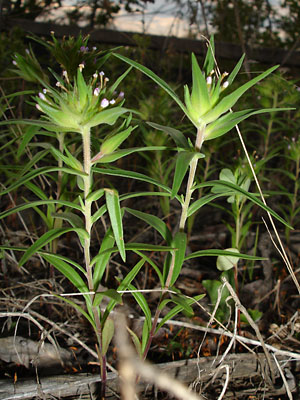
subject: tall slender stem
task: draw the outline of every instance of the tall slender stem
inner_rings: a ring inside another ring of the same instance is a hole
[[[193,191],[194,181],[199,158],[195,157],[191,160],[189,174],[184,204],[182,206],[181,218],[180,219],[179,230],[184,231],[185,225],[187,219],[187,215],[188,209]],[[158,321],[161,311],[162,310],[158,307],[155,314],[153,322],[151,331],[143,354],[143,358],[146,358],[152,342],[157,325]],[[172,256],[168,273],[165,285],[163,289],[161,297],[160,302],[164,299],[166,293],[169,288],[172,278],[174,269],[175,259],[175,252],[172,252]],[[195,150],[200,152],[203,143],[205,130],[205,125],[204,125],[197,129],[197,135],[195,145]]]
[[[181,218],[180,219],[179,228],[182,232],[184,230],[187,218],[188,209],[191,199],[193,191],[193,188],[196,171],[198,163],[198,158],[194,157],[190,163],[190,167],[187,185],[185,198],[184,203],[182,206]],[[196,151],[200,151],[203,143],[205,130],[206,125],[202,125],[197,131],[197,135],[195,145],[195,149]]]
[[[83,151],[84,171],[86,174],[83,179],[84,181],[84,204],[85,208],[84,212],[85,218],[85,228],[88,234],[88,238],[84,239],[84,253],[86,270],[89,289],[91,291],[93,291],[93,284],[91,267],[90,262],[90,248],[91,222],[91,202],[87,199],[91,189],[91,160],[90,137],[90,129],[83,127],[82,133],[83,139]]]
[[[85,228],[88,234],[88,238],[84,239],[84,253],[86,273],[89,291],[94,293],[94,288],[92,272],[90,251],[91,239],[90,240],[92,226],[91,202],[88,198],[92,185],[92,173],[91,169],[92,165],[91,160],[91,147],[90,137],[91,133],[89,128],[83,127],[82,131],[83,143],[83,153],[84,171],[86,175],[83,177],[84,185],[84,206]],[[105,355],[102,354],[102,330],[99,312],[97,307],[92,306],[92,310],[95,322],[95,331],[98,343],[98,353],[100,365],[101,383],[102,381],[101,390],[101,399],[105,399],[106,373],[106,360]],[[91,303],[93,303],[94,295],[90,293]]]

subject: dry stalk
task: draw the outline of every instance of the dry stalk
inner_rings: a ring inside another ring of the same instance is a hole
[[[120,356],[120,372],[124,371],[125,367],[129,368],[131,372],[125,371],[125,375],[120,375],[123,381],[122,386],[122,393],[128,391],[125,395],[124,400],[134,400],[133,394],[134,392],[132,377],[138,376],[151,383],[179,399],[184,400],[204,400],[204,398],[195,394],[182,384],[176,380],[170,377],[166,374],[158,370],[153,366],[146,362],[141,360],[136,354],[128,338],[128,334],[126,328],[126,320],[123,314],[119,314],[115,319],[116,329],[116,333],[115,337],[116,343]]]
[[[293,397],[290,388],[283,371],[279,363],[274,354],[272,354],[273,357],[280,374],[285,388],[288,396],[290,400],[293,400]]]
[[[227,289],[228,289],[230,294],[235,302],[238,309],[244,314],[253,330],[254,330],[260,342],[266,357],[267,362],[269,367],[272,380],[272,382],[275,382],[275,374],[273,370],[271,359],[265,343],[257,325],[255,323],[245,307],[242,305],[239,299],[234,290],[225,277],[221,277],[221,279],[226,285]]]

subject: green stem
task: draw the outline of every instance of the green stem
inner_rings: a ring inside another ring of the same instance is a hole
[[[193,191],[194,181],[198,162],[198,158],[194,157],[190,163],[190,167],[188,180],[185,199],[182,208],[181,216],[179,225],[179,229],[184,232],[185,224],[187,219],[187,215],[188,209]],[[158,307],[155,314],[152,326],[146,346],[143,354],[143,358],[146,358],[152,342],[157,325],[158,321],[161,311],[162,310]],[[172,252],[171,262],[166,281],[165,286],[163,289],[159,304],[161,303],[165,296],[169,288],[172,278],[174,269],[175,261],[175,252]],[[197,135],[195,145],[195,150],[200,152],[203,143],[205,130],[205,124],[197,130]]]
[[[274,118],[274,114],[272,112],[269,119],[269,121],[267,130],[267,134],[265,142],[264,153],[262,159],[266,158],[268,150],[270,137],[272,130]],[[273,99],[273,103],[272,108],[276,108],[277,107],[278,97],[278,93],[276,92],[275,91]]]
[[[87,199],[92,187],[92,173],[91,169],[92,165],[91,160],[91,143],[90,139],[91,133],[89,128],[84,127],[82,128],[83,148],[83,153],[84,171],[87,175],[83,177],[84,185],[84,206],[85,228],[88,234],[88,238],[84,240],[84,253],[86,273],[89,291],[94,292],[94,288],[92,272],[90,251],[91,239],[90,239],[92,227],[91,201]],[[100,365],[101,383],[101,399],[105,397],[106,375],[106,360],[105,355],[102,354],[102,329],[98,307],[92,307],[92,310],[96,327],[95,331],[98,343],[98,353]],[[94,294],[90,294],[91,302],[93,304]]]
[[[86,270],[89,290],[93,292],[94,286],[93,288],[92,272],[90,262],[90,239],[92,222],[91,221],[91,202],[87,199],[91,189],[91,160],[90,137],[90,128],[83,127],[82,131],[83,141],[83,151],[84,167],[84,171],[87,175],[83,177],[84,183],[84,208],[85,224],[85,228],[88,234],[88,238],[84,240],[84,253]]]
[[[194,181],[197,167],[198,163],[198,158],[194,157],[190,163],[190,167],[187,186],[186,190],[186,194],[185,198],[184,203],[182,206],[182,211],[179,225],[179,229],[184,232],[185,225],[186,223],[188,210],[192,195],[193,191]],[[205,130],[206,125],[204,125],[197,129],[197,134],[195,146],[195,150],[199,152],[200,152],[203,143]]]

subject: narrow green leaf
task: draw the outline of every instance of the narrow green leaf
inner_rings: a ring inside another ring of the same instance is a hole
[[[172,243],[175,248],[177,249],[175,252],[175,259],[173,272],[171,281],[170,285],[173,286],[177,279],[180,273],[185,259],[185,255],[187,243],[187,237],[186,233],[182,232],[177,232]]]
[[[186,109],[184,105],[176,94],[170,86],[153,72],[151,70],[144,66],[122,55],[116,53],[112,53],[114,56],[118,58],[139,70],[142,72],[150,78],[167,92],[179,106],[186,113]]]
[[[132,69],[132,67],[129,67],[121,76],[117,78],[114,82],[109,88],[108,93],[112,95],[113,95],[117,88],[127,75]]]
[[[105,189],[106,201],[108,211],[111,223],[112,228],[118,249],[119,249],[120,255],[123,261],[125,262],[126,258],[125,248],[123,234],[122,214],[121,213],[119,198],[118,191],[110,189]]]
[[[178,130],[171,127],[160,125],[156,123],[151,122],[147,122],[147,124],[153,128],[164,132],[168,134],[174,141],[178,148],[187,149],[189,148],[189,144],[183,133]]]
[[[178,305],[182,307],[182,311],[186,313],[189,317],[192,317],[194,313],[193,314],[193,310],[186,297],[182,295],[172,295],[171,301]]]
[[[204,71],[206,76],[208,76],[214,68],[215,64],[215,55],[214,57],[215,52],[214,37],[212,34],[209,41],[209,43],[207,43],[207,47],[208,47],[205,59],[203,66],[203,71]]]
[[[31,182],[27,182],[25,185],[27,188],[39,198],[42,200],[48,200],[48,198],[44,191],[38,186]]]
[[[148,332],[150,332],[152,327],[152,323],[151,312],[147,302],[145,298],[142,293],[135,291],[138,289],[131,284],[127,287],[131,290],[133,290],[132,295],[133,296],[143,312],[147,323],[147,328]]]
[[[80,175],[84,176],[86,175],[84,172],[80,173],[79,171],[63,167],[42,167],[29,172],[29,173],[21,178],[6,189],[1,192],[0,191],[0,196],[4,195],[21,186],[40,175],[44,175],[51,172],[55,172],[59,171],[75,175]]]
[[[131,337],[134,344],[135,348],[137,352],[140,357],[141,359],[143,354],[141,343],[138,337],[135,332],[134,332],[129,328],[127,326],[127,331],[128,331]],[[146,323],[146,321],[144,321],[144,326]]]
[[[182,151],[178,153],[176,160],[175,172],[174,176],[172,189],[171,198],[172,199],[176,196],[184,178],[192,160],[197,157],[198,159],[201,158],[205,157],[205,155],[201,153],[196,153],[192,151]]]
[[[107,318],[102,329],[102,355],[104,356],[107,352],[109,345],[110,344],[114,334],[114,323],[112,319],[111,318]]]
[[[119,132],[116,134],[107,138],[102,144],[100,149],[100,153],[95,156],[92,160],[92,163],[97,162],[95,161],[99,160],[106,155],[113,153],[128,137],[131,133],[137,126],[133,127],[130,127],[123,131]]]
[[[69,258],[56,253],[51,253],[43,251],[38,251],[38,255],[39,254],[43,256],[44,255],[48,256],[49,254],[52,258],[56,258],[66,262],[74,267],[78,270],[84,275],[86,274],[86,270],[79,264],[73,260],[69,259]],[[24,252],[26,249],[25,247]]]
[[[94,321],[88,313],[81,307],[75,302],[66,297],[53,294],[56,297],[62,300],[68,304],[71,305],[74,310],[76,310],[84,316],[89,322],[92,327],[96,330],[96,326]],[[88,306],[87,304],[87,308],[90,308],[89,304]],[[87,298],[86,296],[86,302],[87,300],[88,296]]]
[[[168,148],[165,146],[148,146],[146,147],[141,147],[124,149],[118,150],[113,152],[109,154],[104,155],[98,159],[93,159],[93,164],[100,163],[102,164],[109,163],[113,162],[124,157],[133,153],[137,152],[152,151],[165,150]]]
[[[90,202],[96,201],[100,199],[104,194],[104,189],[100,189],[98,190],[97,190],[93,192],[91,192],[88,196],[86,200]]]
[[[229,113],[219,118],[207,126],[205,132],[205,140],[210,140],[222,136],[244,120],[254,115],[258,115],[263,113],[267,113],[292,110],[289,108],[279,108],[277,109],[272,108],[268,109],[253,110],[252,109]]]
[[[156,334],[160,328],[169,320],[174,317],[184,309],[182,305],[177,305],[163,317],[161,321],[158,325],[155,331]],[[186,301],[188,305],[191,305],[200,300],[205,296],[205,294],[201,294],[201,295],[196,296],[193,298],[187,298]]]
[[[28,126],[30,127],[26,128],[25,132],[21,137],[21,142],[19,145],[17,152],[17,159],[19,159],[21,155],[23,155],[28,144],[35,135],[39,134],[39,128],[38,128],[35,126]]]
[[[75,269],[64,260],[55,256],[54,256],[49,253],[44,253],[40,252],[39,254],[48,262],[52,265],[61,273],[77,288],[79,292],[84,293],[90,292],[89,291],[87,285]]]
[[[86,126],[91,128],[100,124],[104,124],[113,125],[119,117],[125,113],[131,111],[127,109],[122,107],[112,107],[114,108],[110,108],[103,110],[95,115],[94,117],[90,119]]]
[[[135,250],[135,253],[139,255],[142,258],[154,269],[158,276],[159,278],[161,288],[162,287],[164,286],[164,283],[162,274],[159,268],[150,257],[149,257],[138,250]]]
[[[51,230],[47,232],[43,235],[31,246],[27,249],[25,253],[22,257],[19,262],[19,266],[21,266],[34,254],[43,247],[58,237],[59,237],[64,234],[72,231],[77,233],[79,236],[84,238],[88,237],[88,233],[83,229],[77,228],[57,228]]]
[[[245,57],[245,55],[244,53],[232,71],[229,75],[226,80],[228,81],[229,85],[231,85],[232,84],[242,65]]]
[[[192,52],[192,78],[193,80],[191,96],[190,98],[192,107],[197,109],[198,113],[200,109],[202,114],[206,112],[206,110],[210,110],[210,97],[208,92],[208,88],[206,80],[199,66],[195,55]]]
[[[93,280],[94,288],[96,291],[101,281],[106,268],[108,264],[110,258],[111,252],[106,252],[106,250],[112,248],[115,242],[115,239],[113,235],[112,228],[108,229],[102,241],[101,246],[99,252],[99,254],[92,260],[91,265],[95,264],[93,272]]]
[[[98,173],[108,175],[121,177],[139,180],[145,182],[152,184],[163,189],[167,192],[171,193],[171,189],[167,186],[158,181],[143,174],[136,172],[125,170],[124,170],[117,168],[95,168],[94,166],[93,171]]]
[[[20,205],[4,211],[0,213],[0,219],[4,218],[12,214],[23,211],[24,210],[30,208],[34,208],[39,206],[42,205],[56,204],[65,206],[76,209],[80,211],[82,211],[81,207],[80,206],[70,202],[61,200],[37,200],[39,201],[35,201],[28,203],[22,204]]]
[[[188,217],[189,217],[199,210],[200,208],[216,199],[220,197],[232,195],[233,193],[228,191],[228,188],[226,192],[225,189],[222,193],[214,194],[210,194],[203,196],[199,199],[193,202],[188,209],[188,214],[187,212]]]
[[[51,213],[52,217],[59,219],[62,219],[70,223],[71,226],[75,228],[84,228],[84,224],[83,219],[82,219],[77,215],[71,212],[60,212],[56,213]]]
[[[274,211],[269,207],[264,205],[264,203],[256,197],[257,195],[258,194],[255,195],[244,190],[240,187],[229,182],[218,180],[220,181],[209,181],[196,185],[195,189],[202,187],[216,186],[224,186],[228,188],[233,190],[233,192],[244,195],[247,198],[251,201],[259,206],[263,209],[268,212],[275,218],[290,229],[293,229],[289,224]]]
[[[254,256],[246,254],[241,253],[237,253],[233,251],[224,250],[216,249],[209,249],[205,250],[200,250],[193,253],[190,253],[187,257],[186,255],[185,260],[188,260],[194,258],[205,256],[229,256],[231,257],[244,259],[251,260],[266,260],[266,258],[262,257]]]
[[[60,151],[54,147],[52,145],[51,150],[51,151],[54,156],[56,160],[60,160],[61,161],[68,166],[77,170],[83,171],[82,170],[82,168],[78,168],[78,162],[79,164],[81,163],[77,160],[75,161],[77,161],[76,165],[74,165],[73,160],[68,157],[65,155]]]
[[[146,260],[142,259],[133,267],[125,277],[120,284],[117,289],[117,291],[123,291],[128,289],[128,287],[133,280],[136,276],[144,264]],[[115,306],[117,304],[115,300],[111,300],[108,305],[103,316],[104,321],[109,315]]]
[[[172,235],[169,229],[165,223],[159,218],[153,215],[136,210],[126,207],[125,206],[125,211],[144,221],[151,226],[157,231],[158,231],[168,244],[170,244],[172,239]]]

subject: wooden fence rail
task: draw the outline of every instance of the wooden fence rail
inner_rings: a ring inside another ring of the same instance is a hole
[[[48,36],[52,30],[55,32],[56,37],[62,37],[65,35],[77,36],[81,31],[83,35],[89,34],[92,41],[105,44],[129,46],[138,46],[135,37],[135,33],[103,29],[96,29],[80,28],[76,26],[67,26],[50,23],[44,23],[36,22],[24,19],[7,19],[2,20],[2,30],[6,30],[12,27],[17,26],[21,27],[25,32],[29,32],[38,35]],[[204,40],[185,39],[183,38],[139,34],[149,41],[149,48],[155,50],[160,50],[161,52],[170,51],[182,53],[189,53],[193,52],[198,55],[204,55],[206,52],[206,45]],[[262,63],[271,64],[279,64],[286,67],[300,67],[300,52],[293,49],[289,50],[285,50],[277,48],[254,48],[246,47],[246,51],[248,59]],[[236,61],[242,56],[242,49],[240,45],[222,42],[217,42],[215,46],[216,50],[216,54],[218,58],[229,59]]]

